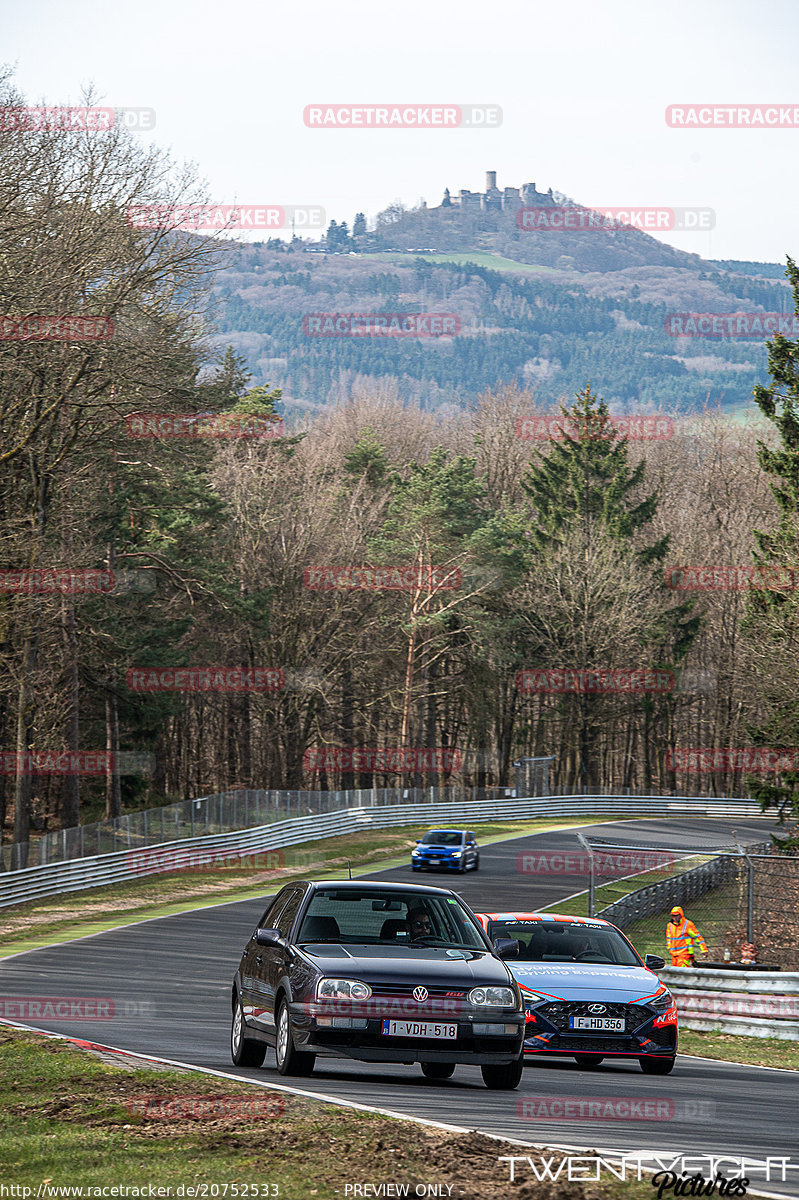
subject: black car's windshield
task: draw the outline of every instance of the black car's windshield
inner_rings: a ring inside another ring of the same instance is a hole
[[[460,846],[462,843],[462,834],[457,831],[445,830],[429,831],[421,840],[423,844],[427,845],[448,846]]]
[[[297,940],[301,943],[336,942],[344,944],[364,944],[406,946],[442,946],[466,950],[486,950],[485,944],[472,918],[455,897],[422,892],[413,893],[391,892],[366,888],[331,888],[315,892],[301,926]]]
[[[490,922],[490,937],[515,938],[519,943],[518,961],[537,962],[572,962],[640,966],[640,961],[626,941],[616,930],[606,926],[594,926],[558,921],[503,921]]]

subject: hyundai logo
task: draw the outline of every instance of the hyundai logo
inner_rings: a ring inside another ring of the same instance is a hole
[[[588,1012],[594,1014],[604,1013],[606,1010],[606,1006],[602,1004],[592,1004],[588,1006]]]
[[[422,1003],[428,999],[428,990],[422,986],[417,986],[413,991],[413,997],[417,1002]]]

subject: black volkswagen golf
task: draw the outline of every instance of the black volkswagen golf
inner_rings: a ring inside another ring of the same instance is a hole
[[[509,938],[492,943],[469,908],[450,890],[415,885],[369,882],[302,882],[286,885],[267,908],[246,947],[232,985],[231,1053],[235,1065],[257,1067],[263,1063],[267,1046],[275,1046],[278,1071],[285,1076],[310,1074],[318,1055],[373,1062],[420,1063],[425,1077],[449,1079],[458,1063],[480,1065],[486,1086],[498,1089],[516,1088],[522,1076],[525,1017],[520,989],[502,958],[512,958],[518,945]]]

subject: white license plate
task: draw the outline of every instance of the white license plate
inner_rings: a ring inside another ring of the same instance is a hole
[[[579,1017],[571,1017],[569,1024],[570,1029],[585,1030],[591,1030],[625,1032],[625,1022],[623,1018]]]
[[[430,1022],[418,1022],[384,1019],[382,1023],[382,1034],[387,1036],[410,1037],[417,1037],[453,1040],[457,1038],[457,1024],[449,1024]]]
[[[429,861],[431,866],[432,865],[440,865],[441,860],[437,858],[431,858]]]

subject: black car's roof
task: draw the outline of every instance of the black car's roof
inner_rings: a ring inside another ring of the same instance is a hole
[[[361,880],[300,880],[296,882],[306,885],[315,890],[333,887],[340,889],[365,889],[400,893],[415,892],[422,894],[438,894],[451,896],[456,894],[450,889],[409,883],[374,881],[363,879]]]

